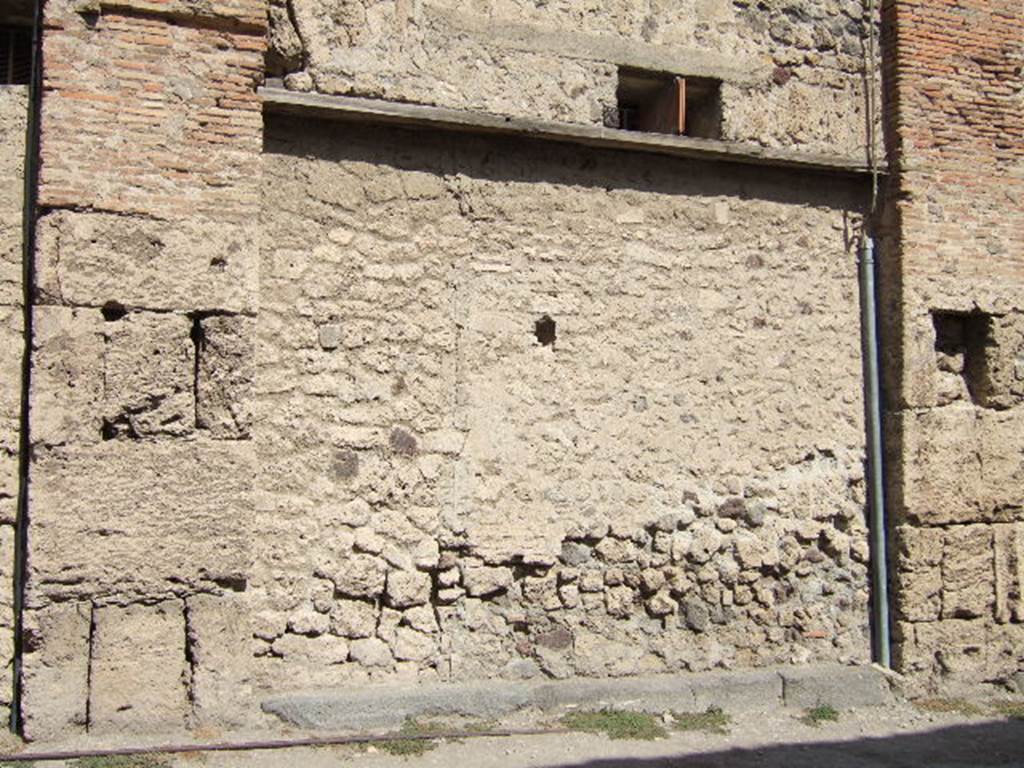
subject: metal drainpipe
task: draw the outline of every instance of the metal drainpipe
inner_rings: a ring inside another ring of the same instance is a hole
[[[15,524],[15,542],[13,584],[14,620],[13,688],[11,702],[10,730],[18,733],[21,723],[21,676],[22,672],[24,592],[27,555],[28,517],[28,490],[31,442],[29,431],[29,400],[33,327],[35,230],[36,222],[39,139],[39,119],[41,99],[42,43],[42,0],[37,0],[34,14],[24,169],[23,230],[23,328],[24,346],[21,370],[21,395],[19,433],[19,485],[17,514]]]
[[[891,667],[889,613],[887,545],[884,497],[880,386],[879,379],[879,341],[877,328],[875,279],[874,240],[865,234],[862,243],[859,274],[862,318],[862,339],[865,370],[867,435],[868,443],[868,497],[870,508],[870,527],[873,622],[873,653],[875,661],[885,668]]]

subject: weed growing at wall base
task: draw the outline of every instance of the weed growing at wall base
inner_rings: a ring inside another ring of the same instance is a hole
[[[612,739],[624,739],[651,740],[667,737],[667,732],[654,715],[638,712],[630,712],[611,709],[598,711],[571,713],[563,717],[561,722],[570,729],[595,733],[603,733]]]
[[[818,727],[825,722],[834,722],[839,720],[839,711],[829,704],[819,704],[814,707],[806,710],[804,715],[800,719],[801,722],[812,727]]]

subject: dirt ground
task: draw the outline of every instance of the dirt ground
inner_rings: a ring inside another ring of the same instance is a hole
[[[610,739],[605,734],[575,732],[527,736],[469,738],[458,741],[431,742],[424,753],[405,742],[391,749],[382,745],[325,747],[135,758],[97,758],[79,761],[34,763],[39,767],[102,768],[270,768],[280,766],[308,768],[450,768],[466,766],[477,768],[714,768],[883,768],[927,766],[931,768],[980,768],[990,766],[1024,766],[1024,720],[998,713],[989,705],[974,706],[944,699],[924,707],[908,703],[837,712],[837,719],[808,724],[797,710],[780,710],[733,715],[722,733],[677,730],[667,725],[668,736],[651,739]],[[544,720],[523,715],[492,727],[525,728],[546,724]],[[668,715],[647,724],[661,725]],[[440,723],[443,728],[466,725]]]

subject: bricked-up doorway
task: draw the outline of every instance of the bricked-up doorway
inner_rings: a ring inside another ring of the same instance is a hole
[[[603,676],[774,664],[794,658],[869,662],[860,349],[855,251],[843,240],[844,222],[859,217],[868,200],[865,178],[813,179],[805,174],[557,144],[270,115],[265,125],[263,236],[259,344],[268,354],[256,395],[262,419],[260,490],[281,501],[263,506],[256,527],[276,534],[258,538],[254,594],[268,606],[288,603],[296,618],[260,630],[259,669],[273,687],[298,678],[314,686],[348,678],[386,681],[400,670],[455,681],[516,675]]]

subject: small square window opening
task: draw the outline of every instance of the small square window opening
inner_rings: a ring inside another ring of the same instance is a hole
[[[617,110],[609,115],[608,126],[634,131],[680,135],[704,138],[721,138],[720,81],[709,78],[691,77],[623,68],[618,73]]]
[[[29,27],[9,26],[0,26],[0,85],[21,85],[28,84],[30,79],[32,52],[32,31]]]

